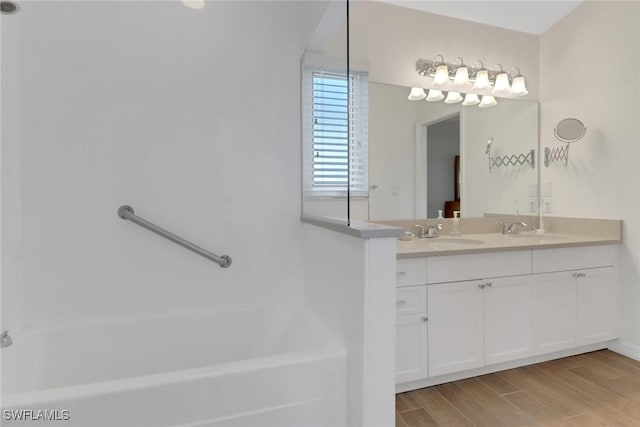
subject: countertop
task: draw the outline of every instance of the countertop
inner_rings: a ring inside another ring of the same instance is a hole
[[[621,243],[621,239],[610,236],[600,236],[577,234],[567,234],[551,233],[537,234],[530,232],[523,232],[518,234],[504,235],[500,233],[466,234],[459,237],[453,237],[446,234],[436,238],[428,238],[408,240],[397,240],[397,258],[413,258],[446,255],[452,255],[487,252],[538,249],[573,247],[595,245],[616,244]]]

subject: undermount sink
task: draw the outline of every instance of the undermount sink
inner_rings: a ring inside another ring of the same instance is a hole
[[[481,240],[472,239],[464,238],[455,238],[437,237],[439,238],[427,239],[421,239],[420,241],[427,245],[431,249],[443,249],[456,248],[468,246],[482,245],[486,243]]]
[[[512,234],[510,235],[505,235],[506,238],[524,242],[526,241],[534,243],[549,243],[567,240],[566,236],[555,235],[545,234]]]

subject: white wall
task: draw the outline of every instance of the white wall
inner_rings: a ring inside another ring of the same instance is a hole
[[[3,191],[3,233],[17,226],[22,234],[22,262],[19,275],[3,276],[3,293],[20,288],[23,298],[19,308],[26,326],[39,327],[266,303],[302,297],[303,265],[300,216],[300,144],[299,57],[326,4],[311,2],[211,2],[201,11],[186,8],[180,2],[22,2],[19,57],[4,60],[19,60],[20,138],[2,140],[3,164],[19,165],[21,201]],[[226,270],[115,216],[118,206],[131,203],[139,214],[215,252],[231,255],[234,264]],[[3,168],[3,184],[16,175]]]
[[[575,117],[583,121],[587,128],[587,134],[582,140],[571,146],[568,165],[555,164],[541,170],[541,183],[552,183],[554,214],[563,216],[616,218],[623,219],[623,244],[619,252],[619,268],[621,284],[621,304],[622,342],[617,349],[626,351],[640,359],[640,194],[638,190],[640,179],[640,106],[638,102],[640,91],[640,63],[640,4],[636,2],[586,1],[569,15],[541,36],[540,51],[541,148],[562,146],[553,136],[553,128],[558,121],[567,117]]]
[[[364,239],[320,228],[313,225],[304,225],[304,256],[307,261],[304,282],[308,304],[321,318],[339,342],[343,344],[347,352],[347,426],[394,426],[395,366],[395,302],[396,238]]]

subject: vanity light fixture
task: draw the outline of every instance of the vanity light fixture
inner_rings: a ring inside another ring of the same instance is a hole
[[[483,95],[480,104],[477,106],[480,108],[488,108],[493,107],[497,105],[497,102],[493,96],[489,95]]]
[[[526,88],[524,76],[520,75],[520,69],[517,67],[513,67],[509,73],[510,75],[512,71],[517,70],[517,73],[512,79],[510,94],[516,96],[524,96],[528,94],[528,90]]]
[[[426,98],[426,101],[430,102],[434,102],[442,100],[445,98],[443,93],[439,90],[435,89],[430,89]]]
[[[480,99],[479,99],[477,94],[469,93],[467,93],[462,104],[462,105],[466,106],[470,106],[477,105],[480,103]]]
[[[461,102],[463,101],[463,97],[462,96],[459,92],[449,91],[446,98],[444,102],[448,104],[452,104]]]
[[[453,86],[457,88],[466,88],[470,85],[469,72],[467,67],[464,63],[461,57],[454,58],[454,64],[459,61],[459,65],[455,69],[455,75],[453,81]]]
[[[408,97],[408,100],[415,101],[421,100],[426,98],[426,94],[423,88],[419,87],[412,87],[410,93]]]
[[[456,57],[451,64],[445,62],[443,56],[439,54],[432,60],[419,59],[416,64],[416,71],[420,76],[432,78],[431,86],[444,91],[451,89],[455,92],[464,93],[472,91],[479,95],[523,96],[529,94],[526,88],[525,79],[518,67],[513,67],[508,74],[499,63],[490,69],[486,68],[481,60],[477,60],[472,67],[467,67],[461,57]]]

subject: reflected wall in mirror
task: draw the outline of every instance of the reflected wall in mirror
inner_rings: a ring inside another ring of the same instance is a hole
[[[440,102],[412,101],[407,100],[410,88],[369,82],[369,181],[371,188],[369,195],[369,217],[370,221],[427,218],[436,218],[439,210],[452,212],[458,205],[462,217],[476,217],[491,213],[513,214],[517,212],[523,214],[537,212],[538,176],[538,164],[512,165],[489,168],[489,156],[486,152],[487,142],[492,137],[491,156],[495,158],[529,153],[533,148],[538,154],[538,102],[499,98],[496,107],[485,108]],[[457,155],[459,169],[455,171]]]

